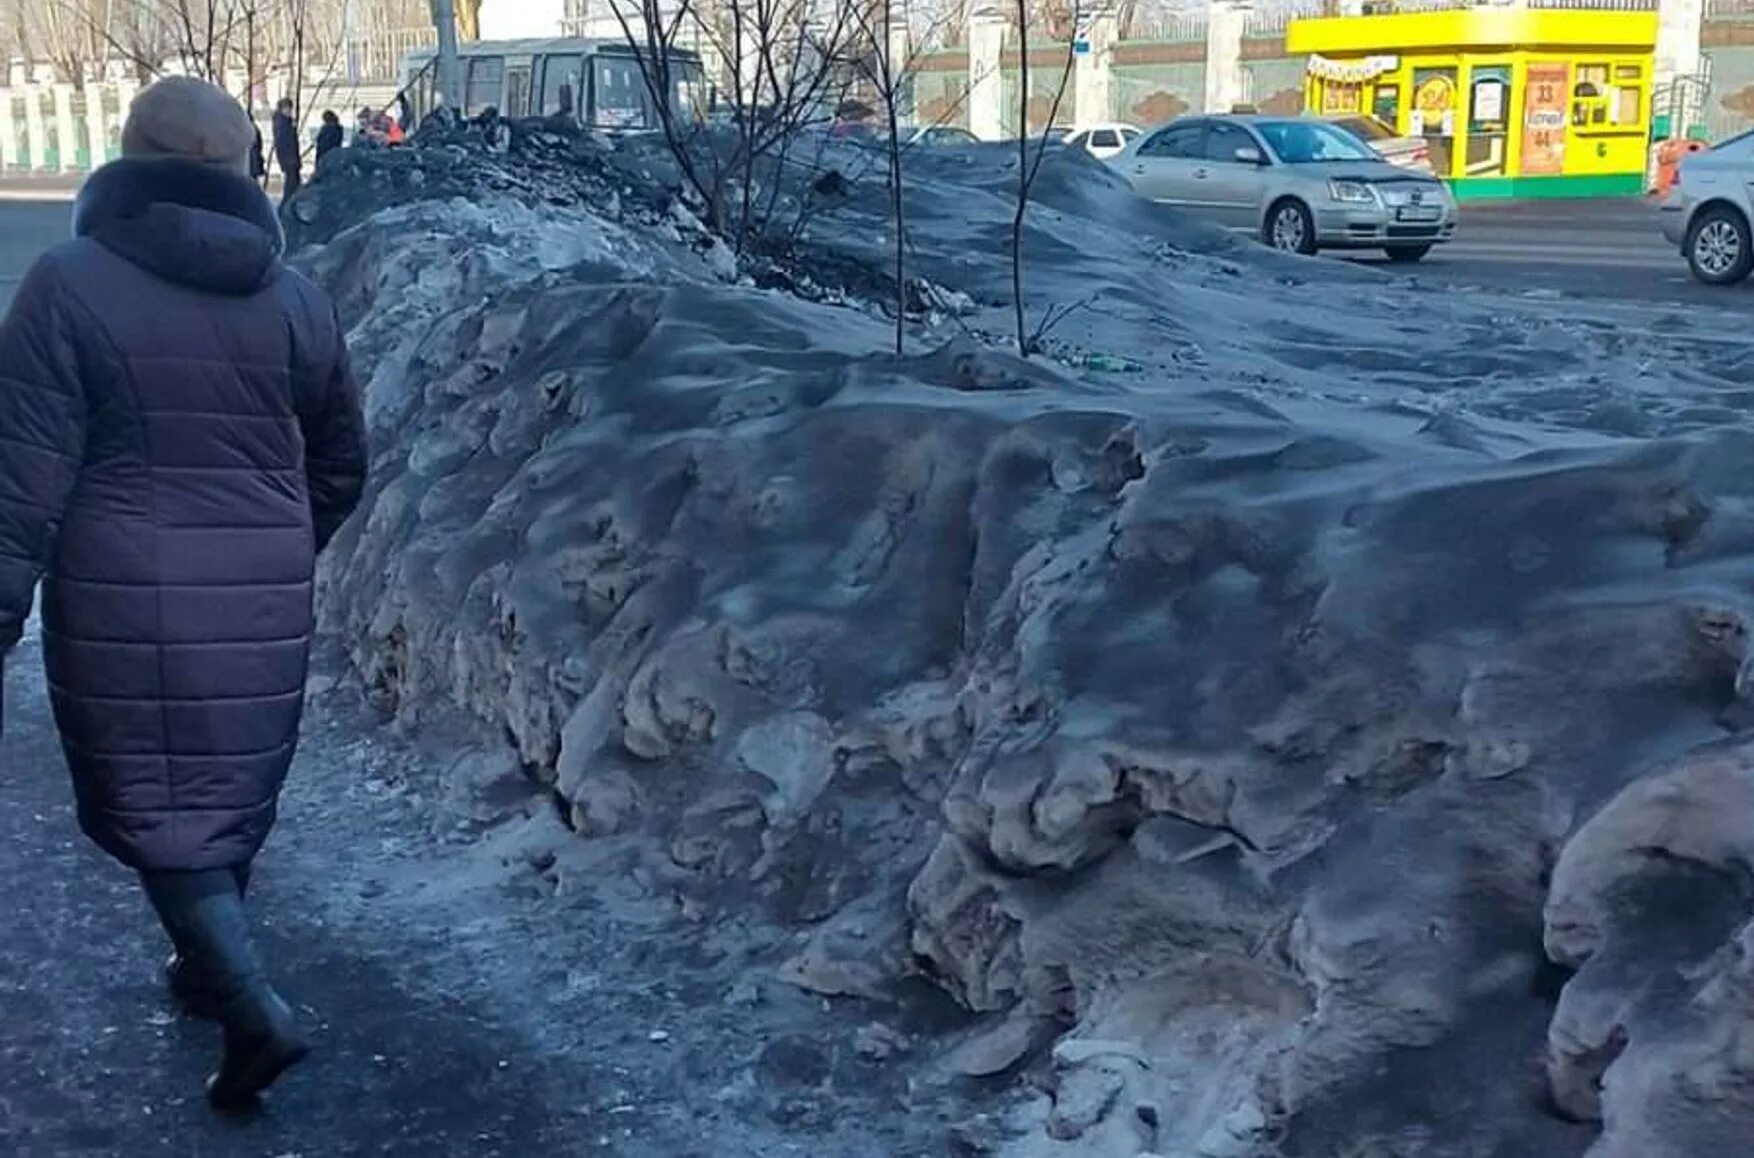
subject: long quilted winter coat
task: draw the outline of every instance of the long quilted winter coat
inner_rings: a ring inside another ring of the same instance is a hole
[[[315,555],[357,504],[365,469],[364,423],[334,307],[320,290],[279,263],[284,238],[263,191],[244,178],[184,161],[121,160],[94,173],[75,207],[75,239],[47,253],[29,272],[0,331],[0,656],[16,645],[39,576],[43,576],[44,651],[54,712],[74,780],[82,829],[104,849],[134,868],[191,870],[229,866],[252,858],[268,833],[297,738],[307,669]]]

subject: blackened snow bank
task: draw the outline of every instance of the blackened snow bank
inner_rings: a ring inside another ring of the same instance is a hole
[[[780,968],[800,986],[881,1000],[920,970],[976,1015],[920,1071],[1031,1075],[990,1130],[962,1130],[964,1148],[1003,1155],[1716,1157],[1742,1153],[1754,1124],[1754,748],[1743,733],[1754,534],[1754,440],[1738,425],[1747,346],[1677,320],[1481,298],[1455,303],[1367,273],[1251,258],[1140,214],[1094,166],[1052,163],[1031,243],[1032,310],[1092,293],[1059,337],[1070,361],[1094,350],[1142,369],[1086,378],[951,336],[1002,326],[1002,158],[978,153],[923,160],[914,204],[921,266],[985,311],[917,335],[917,353],[892,359],[882,317],[744,287],[682,215],[613,187],[561,207],[518,189],[446,185],[341,231],[310,261],[352,319],[376,437],[373,490],[327,566],[323,614],[382,703],[408,719],[461,706],[503,733],[564,802],[582,839],[631,836],[649,870],[722,918],[790,924],[804,947]],[[811,229],[823,250],[880,246],[879,193],[856,191]],[[366,200],[424,165],[414,152],[395,178],[328,174],[309,197]],[[467,175],[476,161],[450,153],[431,163]]]

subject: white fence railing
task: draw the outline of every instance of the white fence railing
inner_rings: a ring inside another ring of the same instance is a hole
[[[348,80],[358,83],[389,82],[398,79],[402,58],[409,52],[436,45],[436,35],[431,28],[415,27],[349,40],[344,47],[341,71]]]
[[[1511,0],[1363,0],[1364,15],[1389,14],[1407,12],[1456,11],[1477,8],[1512,7]],[[1659,7],[1659,0],[1524,0],[1524,7],[1542,10],[1648,12],[1656,12]]]
[[[1127,39],[1172,42],[1196,42],[1206,40],[1208,23],[1204,13],[1153,13],[1137,17],[1123,32]]]

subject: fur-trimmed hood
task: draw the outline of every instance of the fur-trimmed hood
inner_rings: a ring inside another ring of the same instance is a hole
[[[246,177],[206,165],[181,160],[123,158],[96,170],[81,189],[74,209],[74,233],[91,238],[118,255],[168,281],[209,292],[233,295],[254,294],[278,275],[285,238],[273,206],[261,188]]]

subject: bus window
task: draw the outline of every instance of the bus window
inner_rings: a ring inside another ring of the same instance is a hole
[[[434,83],[433,72],[436,64],[430,61],[421,64],[416,72],[410,77],[405,86],[414,112],[414,117],[417,124],[432,112],[434,105]]]
[[[471,57],[468,62],[468,74],[463,112],[465,116],[473,117],[481,114],[487,107],[499,107],[504,76],[504,59],[499,57]]]
[[[574,56],[549,56],[542,62],[540,113],[547,116],[577,116],[584,89],[584,76],[582,58]]]
[[[598,56],[593,59],[593,96],[592,123],[603,128],[647,128],[647,93],[637,60]]]
[[[530,114],[529,101],[531,89],[531,65],[520,64],[506,68],[506,96],[505,105],[501,110],[502,114],[514,118],[520,118]]]
[[[694,62],[681,62],[675,70],[676,82],[675,116],[678,120],[688,123],[705,119],[709,98],[702,67]]]

